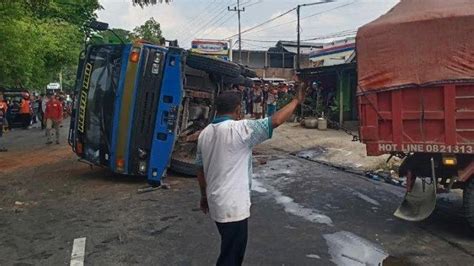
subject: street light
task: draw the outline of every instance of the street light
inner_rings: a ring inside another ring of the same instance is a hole
[[[300,8],[303,7],[316,5],[328,3],[336,1],[334,0],[323,0],[319,2],[309,3],[305,4],[297,5],[297,56],[296,60],[297,70],[300,70],[300,41],[301,43],[300,36]]]

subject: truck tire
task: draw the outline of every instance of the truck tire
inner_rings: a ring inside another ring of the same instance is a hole
[[[183,160],[173,159],[171,160],[170,169],[175,172],[186,175],[190,177],[194,177],[198,175],[197,174],[198,169],[194,162],[185,161]]]
[[[253,70],[245,66],[241,65],[240,64],[241,70],[241,75],[245,77],[254,78],[258,77],[256,71]]]
[[[227,61],[221,59],[208,57],[200,55],[192,54],[188,54],[186,64],[191,67],[196,69],[205,71],[205,72],[228,76],[233,78],[237,78],[241,74],[241,70],[240,66],[234,63]]]
[[[463,204],[464,214],[466,219],[472,230],[473,229],[474,231],[474,177],[471,177],[464,189],[463,196]]]
[[[236,78],[225,77],[224,79],[224,83],[229,84],[239,85],[247,87],[252,87],[254,84],[253,80],[247,77],[245,77],[241,75],[242,76],[240,76]]]

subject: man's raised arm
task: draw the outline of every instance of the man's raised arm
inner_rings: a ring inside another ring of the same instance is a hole
[[[201,210],[205,213],[208,213],[209,209],[207,200],[206,187],[207,186],[204,174],[204,170],[203,168],[199,168],[197,175],[197,179],[199,184],[201,196],[200,202],[200,206]]]
[[[286,105],[272,116],[272,127],[275,128],[279,126],[289,119],[299,104],[303,103],[305,97],[306,91],[306,87],[304,83],[301,83],[298,87],[297,93],[295,97],[291,102]]]

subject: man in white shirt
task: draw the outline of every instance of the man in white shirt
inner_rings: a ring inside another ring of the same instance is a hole
[[[216,265],[242,265],[247,242],[248,226],[247,220],[250,215],[250,193],[252,173],[252,148],[258,144],[272,137],[273,129],[284,123],[292,114],[296,108],[304,100],[305,90],[301,85],[297,96],[287,105],[270,117],[256,120],[241,120],[241,93],[233,91],[223,93],[217,97],[216,102],[217,115],[213,122],[204,129],[199,136],[197,152],[196,163],[200,169],[198,173],[198,179],[201,191],[201,208],[204,213],[210,213],[211,218],[215,221],[221,236],[221,251]]]

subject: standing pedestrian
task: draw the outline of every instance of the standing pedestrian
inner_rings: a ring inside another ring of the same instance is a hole
[[[267,111],[267,105],[268,93],[270,89],[270,84],[265,84],[262,90],[263,94],[262,105],[262,118],[266,117]]]
[[[304,100],[304,89],[300,86],[298,96],[271,117],[257,120],[241,120],[241,95],[234,92],[225,92],[218,96],[216,100],[217,115],[213,122],[200,133],[197,150],[196,163],[199,168],[198,179],[201,194],[200,207],[204,213],[210,213],[210,217],[216,223],[221,239],[220,254],[216,265],[241,265],[243,261],[247,244],[248,228],[248,219],[250,215],[250,193],[252,173],[252,148],[258,144],[272,137],[273,129],[284,123],[292,114],[298,105]]]
[[[256,87],[255,88],[253,94],[253,110],[254,118],[259,119],[262,117],[263,111],[262,105],[263,99],[263,93],[262,89],[258,86]]]
[[[22,124],[24,129],[29,129],[29,128],[31,121],[32,108],[31,107],[30,97],[28,93],[23,93],[23,98],[20,103],[20,108],[19,113],[21,118]]]
[[[43,121],[44,127],[41,128],[44,129],[46,128],[46,120],[44,116],[47,104],[47,103],[50,99],[52,94],[51,93],[47,93],[46,97],[43,98],[42,102],[41,107],[43,114]]]
[[[36,124],[37,123],[39,119],[40,107],[39,95],[35,94],[37,95],[32,96],[31,100],[32,110],[32,124]]]
[[[37,101],[38,109],[38,120],[40,121],[41,125],[41,129],[44,130],[45,128],[44,113],[43,104],[45,96],[46,95],[42,94],[38,97]]]
[[[276,90],[272,88],[272,89],[268,91],[267,102],[267,116],[269,117],[273,115],[276,111],[276,107],[278,96],[277,92]]]
[[[46,144],[52,144],[51,131],[54,127],[56,140],[56,144],[59,144],[59,136],[60,132],[59,132],[61,124],[63,117],[63,108],[61,102],[57,100],[54,96],[48,94],[48,101],[46,105],[45,111],[46,127],[46,132],[47,140]]]
[[[5,121],[6,121],[6,116],[8,108],[8,106],[4,99],[3,94],[0,94],[0,146],[0,152],[6,152],[8,151],[2,144],[1,141],[3,137]]]
[[[247,89],[247,103],[246,101],[247,109],[247,114],[249,114],[252,118],[253,116],[253,93],[255,86],[254,84],[252,87]]]

